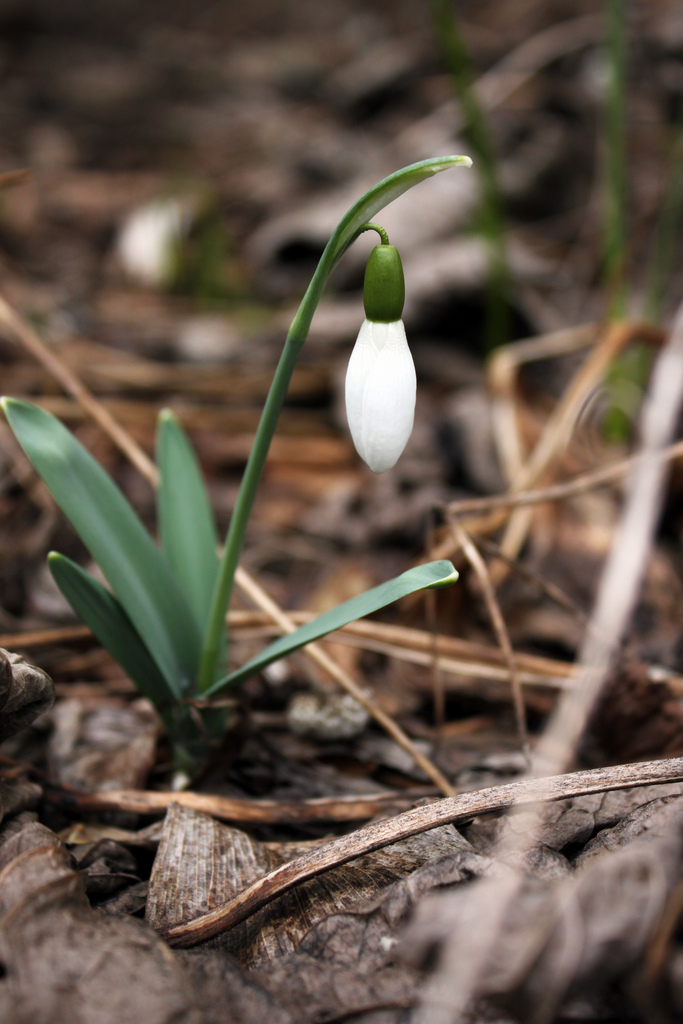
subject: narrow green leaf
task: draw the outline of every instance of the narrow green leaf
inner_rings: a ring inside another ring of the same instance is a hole
[[[351,243],[357,236],[359,228],[365,223],[372,220],[375,214],[416,185],[437,173],[455,166],[471,167],[472,162],[470,157],[461,155],[449,155],[427,159],[407,166],[393,173],[368,190],[346,213],[335,230],[331,238],[334,263],[338,261]]]
[[[416,591],[451,585],[457,580],[458,574],[449,560],[439,560],[410,569],[401,575],[349,600],[310,621],[292,633],[278,639],[240,668],[218,681],[202,695],[209,696],[228,685],[239,683],[281,658],[351,622],[368,615]]]
[[[200,630],[169,564],[122,493],[101,466],[57,419],[35,405],[5,397],[1,403],[9,424],[28,457],[96,561],[169,685],[177,692],[186,693],[197,672],[201,645]]]
[[[157,462],[160,472],[160,483],[157,495],[158,521],[162,548],[203,631],[207,624],[218,567],[218,540],[214,519],[199,464],[189,440],[177,419],[170,410],[164,410],[159,417],[157,435]]]
[[[435,174],[455,166],[471,167],[472,161],[467,155],[449,155],[424,160],[405,167],[388,176],[370,189],[347,211],[338,224],[327,245],[290,329],[289,336],[303,340],[308,331],[312,317],[329,274],[359,233],[361,226],[368,221],[372,221],[375,214],[416,185]]]
[[[137,686],[141,693],[157,706],[162,706],[180,693],[173,694],[125,611],[116,597],[76,563],[56,552],[50,552],[48,556],[49,569],[58,587],[79,616]]]

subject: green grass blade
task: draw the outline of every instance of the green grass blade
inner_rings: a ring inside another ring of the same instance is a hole
[[[164,410],[159,417],[157,436],[157,462],[160,472],[160,483],[157,496],[158,520],[162,548],[202,629],[206,629],[218,567],[218,541],[215,523],[199,465],[188,438],[177,419],[170,410]]]
[[[663,305],[667,290],[680,257],[680,228],[683,211],[683,115],[679,122],[669,162],[669,170],[656,228],[654,250],[651,262],[645,309],[645,315],[648,320],[656,323],[660,322]]]
[[[487,348],[491,350],[509,340],[510,326],[509,300],[511,285],[506,248],[506,229],[504,204],[498,179],[497,158],[484,109],[479,101],[475,87],[472,63],[467,43],[454,13],[453,0],[436,0],[433,6],[434,24],[453,82],[464,120],[464,135],[473,154],[481,185],[481,200],[477,227],[488,244],[489,258],[485,332]]]
[[[14,399],[4,398],[1,403],[8,421],[20,444],[99,566],[166,680],[179,692],[186,692],[195,677],[199,662],[201,639],[199,627],[169,564],[122,493],[101,466],[57,419],[36,406]]]
[[[141,693],[157,706],[162,706],[175,696],[181,696],[178,692],[172,692],[126,613],[115,596],[83,569],[68,558],[52,551],[48,556],[49,569],[58,587],[79,616],[137,686]]]
[[[421,590],[450,585],[457,580],[458,574],[450,561],[440,560],[412,568],[401,575],[351,599],[317,617],[292,633],[278,639],[239,669],[215,683],[204,695],[208,696],[229,685],[239,683],[279,659],[351,622],[368,615],[410,594]]]
[[[608,78],[604,114],[605,145],[604,257],[604,275],[610,303],[610,315],[613,319],[625,316],[626,304],[625,277],[628,235],[627,218],[627,146],[626,65],[627,51],[626,28],[627,0],[608,0],[606,7],[607,21],[607,52]]]

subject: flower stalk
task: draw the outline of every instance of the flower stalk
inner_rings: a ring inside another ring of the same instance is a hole
[[[198,696],[207,692],[216,680],[225,627],[225,617],[229,604],[249,518],[270,445],[298,355],[307,337],[311,322],[329,275],[344,253],[363,231],[370,229],[378,230],[383,241],[387,234],[369,220],[372,216],[417,183],[455,165],[471,166],[471,159],[463,156],[447,156],[419,162],[389,176],[368,191],[341,219],[324,250],[314,274],[290,327],[257,430],[229,527],[217,577],[200,662],[196,691]]]

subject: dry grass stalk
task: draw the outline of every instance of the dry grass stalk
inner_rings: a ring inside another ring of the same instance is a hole
[[[568,444],[587,395],[602,377],[617,354],[635,340],[642,339],[656,346],[662,344],[663,330],[648,324],[626,321],[610,327],[577,372],[548,422],[531,455],[515,473],[510,493],[526,492],[534,486]],[[492,387],[496,396],[494,407],[499,406],[497,434],[500,438],[499,453],[504,470],[511,473],[522,457],[514,453],[522,450],[514,410],[515,368],[525,362],[545,356],[546,345],[550,354],[583,347],[590,342],[594,329],[593,324],[566,332],[557,332],[539,339],[512,344],[495,357]],[[488,514],[467,521],[468,532],[473,536],[487,536],[505,526],[504,533],[500,543],[501,553],[511,559],[516,557],[526,537],[532,517],[525,501],[505,502],[497,496]],[[431,558],[455,558],[460,549],[450,536],[430,551]],[[504,569],[491,575],[497,585],[508,570]],[[506,511],[511,507],[516,508],[511,517]],[[501,402],[508,412],[500,413]],[[460,513],[461,507],[455,506],[454,511]]]
[[[448,510],[451,514],[459,516],[489,512],[495,510],[557,501],[576,496],[623,479],[635,466],[642,456],[637,454],[594,471],[582,474],[564,482],[526,491],[459,500],[448,504]],[[683,457],[683,441],[678,441],[662,450],[656,457],[663,462],[675,461]]]
[[[492,354],[487,367],[487,376],[492,398],[492,420],[495,444],[502,473],[512,488],[524,467],[524,451],[517,421],[516,400],[516,385],[520,368],[527,363],[554,358],[581,350],[595,343],[599,332],[599,324],[588,324],[559,331],[537,338],[527,339],[501,347]]]
[[[604,376],[616,356],[629,344],[641,338],[656,344],[661,343],[662,334],[660,330],[647,324],[624,322],[613,324],[608,328],[577,372],[549,420],[535,448],[514,480],[512,489],[516,491],[529,488],[537,483],[542,475],[567,446],[587,397]],[[523,546],[531,521],[531,514],[528,508],[521,508],[514,511],[507,524],[500,545],[502,553],[511,558],[515,558]]]
[[[448,521],[457,541],[479,580],[489,615],[508,669],[516,721],[521,747],[529,763],[530,751],[526,723],[526,714],[523,695],[508,631],[499,605],[496,599],[488,569],[478,549],[456,518],[451,516]]]

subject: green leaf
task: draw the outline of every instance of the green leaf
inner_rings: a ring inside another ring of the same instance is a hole
[[[8,421],[22,447],[99,566],[170,687],[177,696],[188,690],[197,672],[201,645],[200,629],[169,564],[122,493],[101,466],[57,419],[38,407],[16,399],[4,398],[1,403]]]
[[[157,706],[162,706],[174,696],[118,599],[82,568],[66,557],[56,552],[50,552],[48,556],[49,569],[58,587],[79,616],[137,686],[141,693]]]
[[[163,550],[203,631],[206,629],[218,567],[218,540],[214,519],[198,461],[188,438],[177,419],[170,410],[163,410],[159,417],[157,436],[157,462],[160,472],[160,482],[157,497],[159,531]]]
[[[304,339],[308,331],[312,317],[329,274],[352,242],[358,237],[359,229],[367,222],[372,220],[375,214],[420,182],[442,171],[455,166],[471,167],[472,161],[468,156],[450,155],[424,160],[405,167],[383,179],[364,194],[347,212],[339,222],[328,243],[290,329],[289,336]]]
[[[439,560],[410,569],[401,575],[349,600],[317,617],[295,631],[278,639],[240,668],[218,681],[202,695],[209,696],[228,685],[239,683],[281,658],[351,622],[368,615],[412,593],[425,589],[447,586],[457,581],[458,574],[451,562],[446,560]]]

